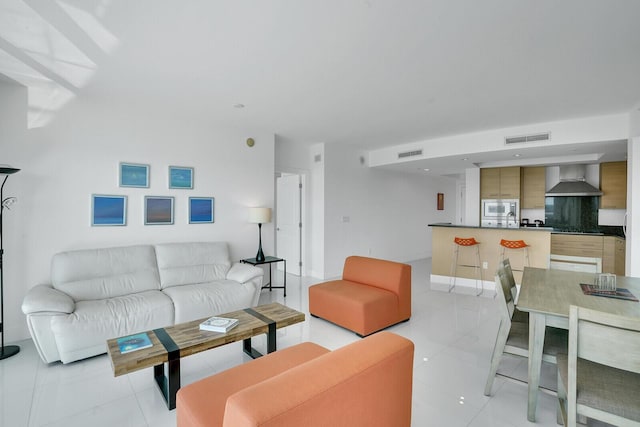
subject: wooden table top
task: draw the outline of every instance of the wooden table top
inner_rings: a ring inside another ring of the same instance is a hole
[[[222,333],[200,330],[199,325],[208,317],[163,328],[179,348],[181,358],[230,343],[239,341],[268,332],[268,324],[243,310],[238,311],[216,315],[220,317],[235,318],[239,320],[238,325],[226,333]],[[152,343],[152,347],[121,354],[117,342],[117,338],[107,340],[108,351],[115,377],[145,368],[159,365],[168,361],[168,352],[153,331],[146,331]],[[256,312],[276,322],[276,330],[305,320],[305,314],[278,303],[272,303],[250,308]]]
[[[624,316],[640,318],[640,303],[638,302],[583,294],[580,283],[594,284],[596,274],[539,268],[525,267],[520,294],[518,299],[517,308],[523,311],[541,313],[568,318],[570,305],[575,305],[596,310]],[[640,278],[617,276],[617,287],[627,289],[637,297],[640,297]]]

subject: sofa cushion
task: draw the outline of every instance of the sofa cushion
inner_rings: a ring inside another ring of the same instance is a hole
[[[162,289],[174,286],[186,285],[209,282],[225,278],[231,264],[227,244],[223,242],[193,242],[189,243],[172,243],[155,245],[161,285]]]
[[[67,294],[76,301],[105,299],[151,290],[160,290],[160,285],[155,254],[153,247],[146,245],[82,250],[64,252],[54,255],[51,267],[52,283],[53,287]]]
[[[163,292],[170,297],[174,304],[175,310],[175,324],[246,308],[252,306],[256,290],[255,285],[250,282],[242,284],[229,280],[220,280],[213,282],[203,283],[165,288]]]
[[[80,301],[76,303],[75,311],[67,316],[54,317],[51,321],[51,327],[55,337],[62,362],[67,362],[106,352],[106,340],[112,338],[166,326],[173,325],[174,317],[172,300],[160,291],[147,291],[113,298],[89,301]]]

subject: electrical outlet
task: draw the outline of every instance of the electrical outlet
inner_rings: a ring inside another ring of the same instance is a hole
[[[488,261],[487,263],[486,261],[482,263],[482,268],[486,270],[487,268],[488,270]]]

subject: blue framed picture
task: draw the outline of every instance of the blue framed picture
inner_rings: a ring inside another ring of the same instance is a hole
[[[122,226],[126,225],[127,200],[127,196],[113,195],[104,195],[92,194],[92,205],[91,226]]]
[[[193,189],[194,172],[193,168],[189,167],[169,166],[169,188],[174,189]]]
[[[128,187],[149,188],[149,165],[143,164],[125,163],[121,162],[119,166],[120,172],[120,181],[119,183],[120,187]]]
[[[174,197],[160,196],[145,196],[144,225],[169,225],[174,223]]]
[[[206,223],[214,223],[214,197],[189,197],[189,223],[193,224]]]

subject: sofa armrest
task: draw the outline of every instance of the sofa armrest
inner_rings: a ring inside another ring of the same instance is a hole
[[[226,279],[236,281],[240,283],[244,283],[249,281],[254,278],[263,276],[264,272],[262,269],[248,264],[239,263],[235,263],[230,269],[227,273]]]
[[[38,285],[29,290],[23,301],[22,310],[25,315],[41,312],[49,312],[72,313],[75,309],[75,302],[70,296],[60,291],[55,289],[50,285]]]

